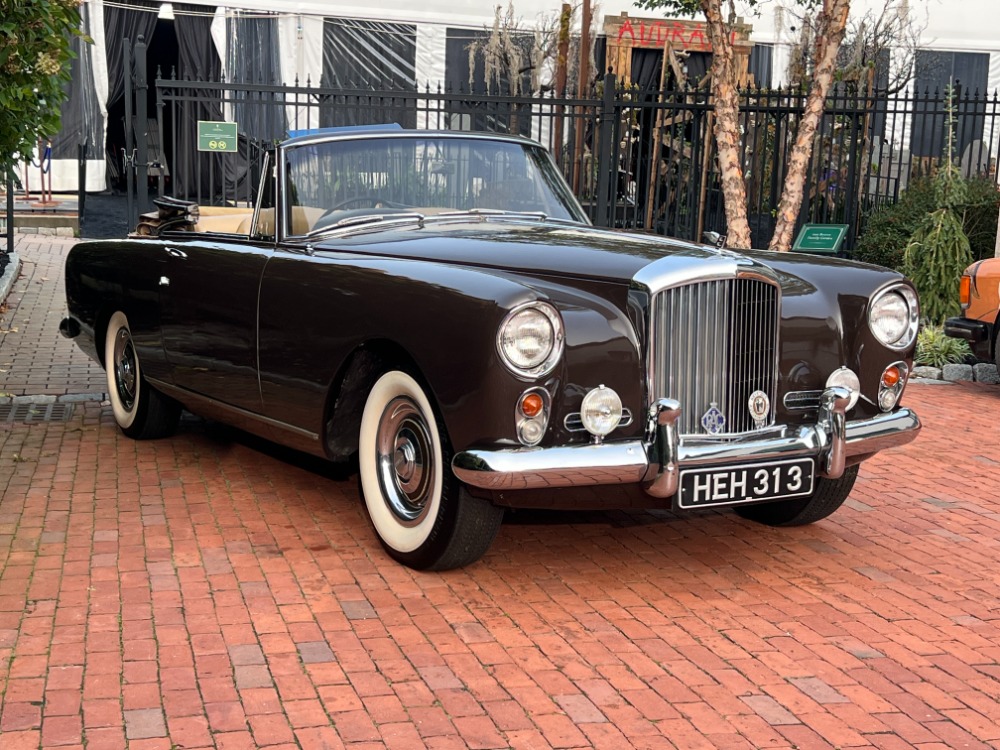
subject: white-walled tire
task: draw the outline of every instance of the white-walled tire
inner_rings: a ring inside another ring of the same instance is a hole
[[[178,404],[149,385],[144,379],[125,313],[118,311],[111,316],[105,338],[105,353],[104,360],[110,401],[116,422],[125,435],[134,439],[153,439],[170,435],[177,427],[181,410]]]
[[[469,495],[452,473],[450,465],[451,451],[447,438],[423,389],[410,374],[395,370],[384,373],[372,387],[364,407],[359,438],[359,468],[361,491],[372,523],[378,537],[390,556],[409,567],[424,570],[444,570],[461,567],[479,559],[490,546],[502,522],[503,510],[485,500]]]

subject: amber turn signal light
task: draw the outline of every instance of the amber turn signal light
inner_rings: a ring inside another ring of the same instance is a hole
[[[900,381],[902,376],[898,367],[894,366],[890,366],[883,372],[881,384],[887,388],[894,388]]]
[[[538,393],[532,392],[523,395],[520,401],[519,407],[522,414],[529,418],[533,418],[539,415],[542,411],[544,407],[544,403],[542,398]]]
[[[960,303],[963,310],[969,306],[971,299],[971,277],[967,275],[962,275],[960,282]]]

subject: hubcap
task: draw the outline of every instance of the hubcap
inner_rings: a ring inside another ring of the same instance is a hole
[[[380,420],[377,435],[376,457],[378,465],[378,474],[384,500],[396,518],[404,525],[413,526],[420,522],[427,511],[434,482],[433,444],[424,415],[413,401],[405,397],[399,397],[390,402],[385,409]]]
[[[134,348],[129,331],[123,327],[118,333],[115,341],[113,362],[115,382],[117,394],[122,405],[126,410],[131,411],[135,403],[137,379],[137,364]]]

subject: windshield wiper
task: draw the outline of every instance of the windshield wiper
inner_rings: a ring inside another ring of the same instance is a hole
[[[409,213],[375,214],[369,214],[344,218],[330,225],[311,230],[303,236],[310,238],[326,233],[345,228],[384,222],[417,220],[421,225],[426,217],[422,213],[413,212]]]
[[[489,208],[474,208],[465,210],[439,213],[435,214],[433,218],[452,218],[470,216],[476,216],[483,220],[493,217],[529,218],[543,221],[549,218],[544,212],[538,211],[513,211]]]

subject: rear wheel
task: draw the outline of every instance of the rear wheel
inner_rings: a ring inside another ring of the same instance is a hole
[[[772,526],[796,526],[810,524],[828,517],[840,507],[850,494],[857,478],[859,466],[855,465],[847,468],[839,479],[817,478],[815,490],[811,496],[776,502],[736,507],[737,514],[749,520]]]
[[[373,386],[365,405],[360,429],[359,464],[361,491],[372,523],[383,546],[394,559],[414,569],[443,570],[461,567],[478,560],[490,546],[502,522],[503,510],[485,500],[469,495],[452,473],[450,465],[451,451],[445,434],[423,389],[410,375],[400,371],[390,371],[381,376]]]
[[[151,439],[168,436],[175,430],[179,421],[181,408],[177,402],[162,394],[145,381],[125,314],[119,311],[113,314],[109,322],[105,340],[105,366],[110,400],[116,422],[125,435],[134,439]]]

